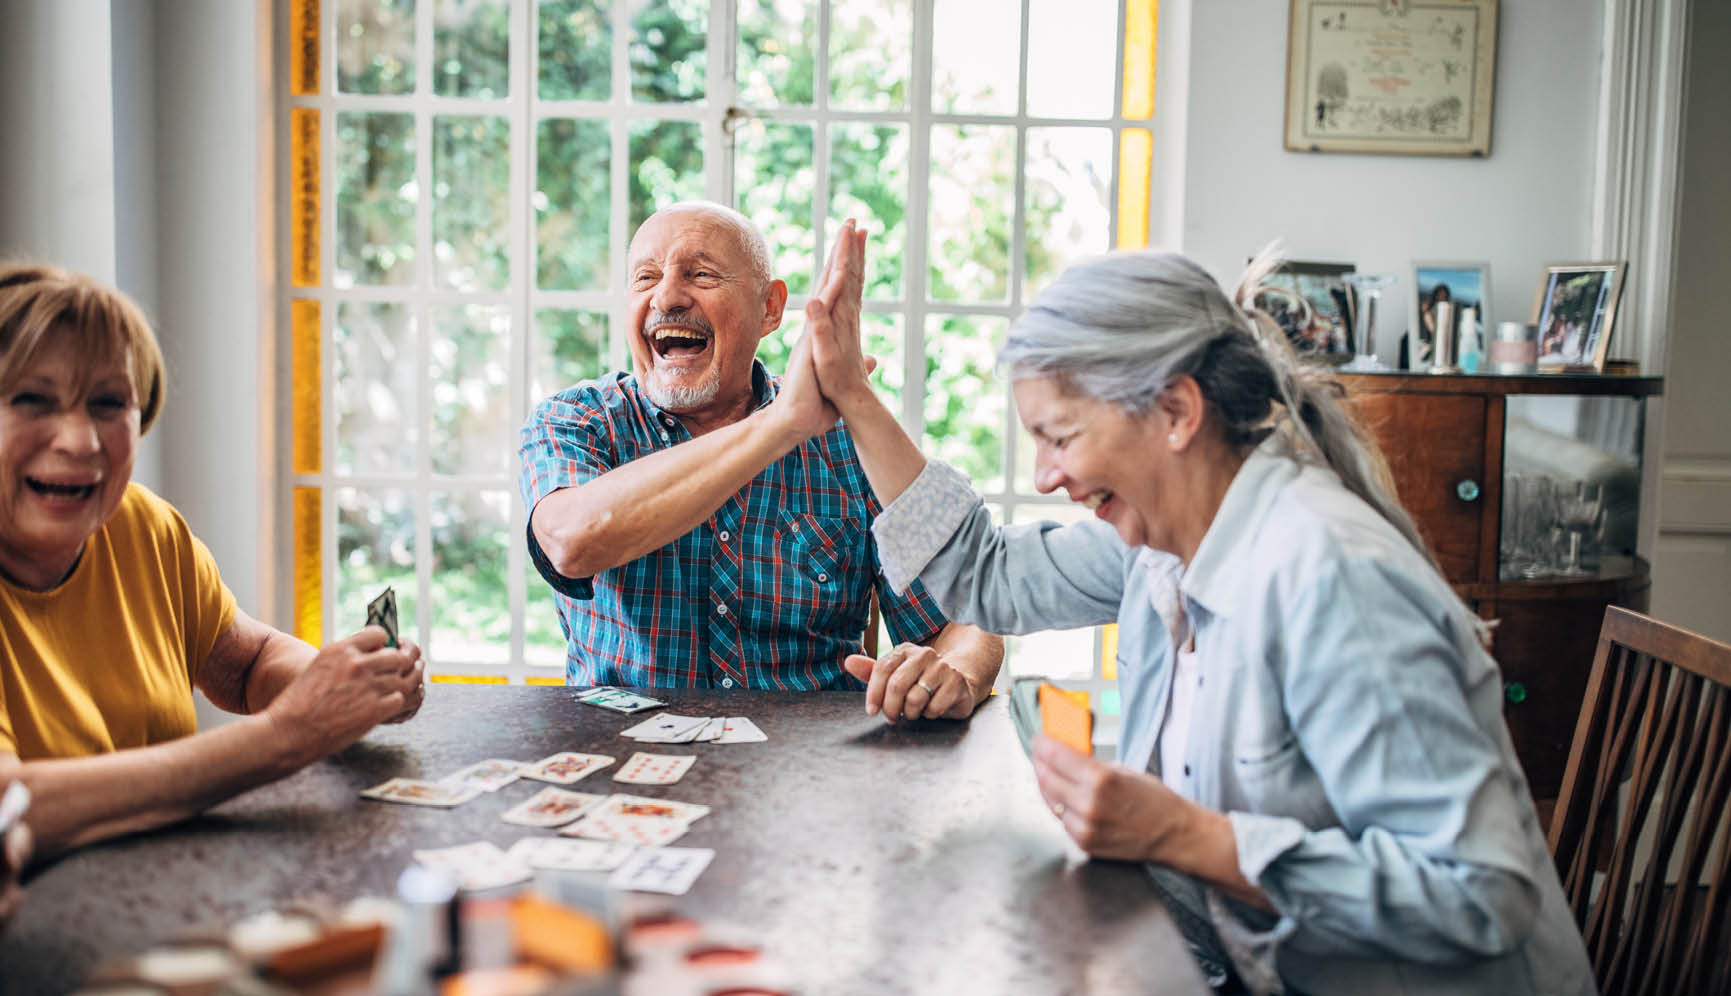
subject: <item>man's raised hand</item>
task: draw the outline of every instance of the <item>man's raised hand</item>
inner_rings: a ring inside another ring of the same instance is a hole
[[[806,304],[807,336],[812,342],[811,361],[823,392],[844,417],[856,403],[873,399],[868,377],[875,364],[862,354],[861,319],[865,263],[865,232],[850,218],[842,226],[815,294]]]

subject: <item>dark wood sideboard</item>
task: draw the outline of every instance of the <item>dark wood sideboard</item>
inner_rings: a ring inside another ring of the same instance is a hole
[[[1662,378],[1563,374],[1523,376],[1375,373],[1340,375],[1352,404],[1385,451],[1402,502],[1415,519],[1455,589],[1483,618],[1497,620],[1492,649],[1504,673],[1507,724],[1536,799],[1547,802],[1558,795],[1605,607],[1614,604],[1645,611],[1650,589],[1649,565],[1636,555],[1603,557],[1596,576],[1578,579],[1503,580],[1498,577],[1507,400],[1510,395],[1550,395],[1648,397],[1661,393]]]

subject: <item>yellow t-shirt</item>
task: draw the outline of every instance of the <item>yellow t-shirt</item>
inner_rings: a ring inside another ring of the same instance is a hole
[[[219,636],[233,624],[236,599],[221,580],[214,558],[173,507],[138,483],[132,483],[113,517],[89,539],[72,575],[51,592],[32,592],[0,578],[0,752],[15,752],[21,760],[84,756],[163,742],[196,732],[192,682]]]

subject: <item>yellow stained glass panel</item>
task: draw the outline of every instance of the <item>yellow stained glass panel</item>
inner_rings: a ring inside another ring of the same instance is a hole
[[[1117,248],[1134,249],[1147,247],[1149,235],[1149,216],[1153,135],[1149,129],[1125,129],[1121,132],[1117,224]]]
[[[322,644],[322,493],[318,487],[295,487],[293,495],[293,539],[294,617],[295,635],[317,647]]]
[[[431,675],[428,680],[433,683],[446,684],[461,684],[500,685],[508,683],[508,679],[503,676],[495,675],[473,675],[442,674],[438,675]]]
[[[525,684],[529,685],[544,686],[561,686],[565,684],[565,679],[561,677],[532,676],[525,679]]]
[[[1100,673],[1104,680],[1117,680],[1117,663],[1118,625],[1114,623],[1101,627]]]
[[[320,0],[293,0],[291,7],[291,26],[289,34],[290,84],[294,96],[310,96],[319,94],[320,34]]]
[[[1158,10],[1158,0],[1125,0],[1124,57],[1122,115],[1127,120],[1147,120],[1153,117]]]
[[[316,287],[320,281],[320,115],[317,109],[294,108],[290,111],[291,151],[291,202],[290,206],[292,283],[297,287]]]
[[[293,450],[292,461],[294,474],[320,474],[322,462],[321,391],[321,304],[317,300],[296,299],[291,303],[292,401]]]

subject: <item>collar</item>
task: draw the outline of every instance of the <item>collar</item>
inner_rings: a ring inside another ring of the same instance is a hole
[[[1257,526],[1281,490],[1297,476],[1302,468],[1297,460],[1289,456],[1280,433],[1272,434],[1248,456],[1234,477],[1189,566],[1178,581],[1181,591],[1212,614],[1226,616],[1239,587],[1238,578],[1257,541]],[[1171,557],[1169,570],[1177,571],[1177,558]]]

